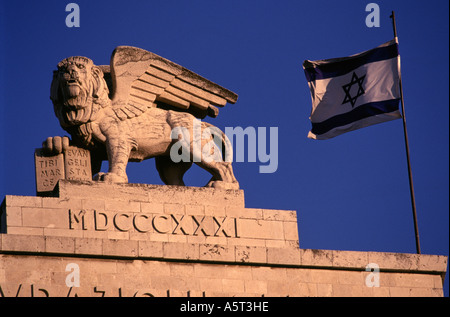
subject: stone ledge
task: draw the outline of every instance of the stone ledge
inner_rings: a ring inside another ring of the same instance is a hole
[[[431,274],[437,274],[444,278],[446,273],[448,257],[439,255],[412,254],[400,253],[327,250],[283,248],[236,246],[213,244],[198,244],[171,242],[143,241],[115,240],[69,237],[59,237],[0,234],[0,253],[23,253],[40,255],[85,256],[103,258],[149,259],[191,262],[205,262],[231,264],[241,264],[292,267],[312,267],[320,269],[347,269],[359,271],[364,271],[369,263],[376,263],[379,267],[381,272],[417,272]]]
[[[73,198],[92,199],[108,199],[128,201],[167,203],[188,204],[214,206],[229,206],[244,207],[245,203],[243,190],[222,190],[213,188],[199,187],[139,184],[110,184],[101,182],[89,181],[59,180],[54,192],[54,196],[64,200]]]

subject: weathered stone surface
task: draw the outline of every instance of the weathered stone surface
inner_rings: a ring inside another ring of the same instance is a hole
[[[233,208],[237,208],[236,212],[241,213],[245,203],[243,190],[224,190],[202,187],[168,186],[140,184],[109,184],[98,182],[67,181],[63,180],[58,183],[56,192],[60,200],[64,200],[72,198],[82,199],[85,201],[103,201],[110,205],[122,204],[124,206],[130,205],[130,202],[141,202],[141,207],[154,210],[158,209],[165,204],[170,204],[172,209],[176,204],[185,206],[185,214],[189,210],[207,214],[221,216],[218,210],[222,208],[222,214],[228,208],[230,216]],[[252,213],[251,208],[247,212]],[[205,207],[199,209],[200,205]]]
[[[266,250],[269,257],[274,256],[272,261],[259,256],[241,265],[237,258],[231,257],[230,249],[209,245],[199,246],[176,243],[136,242],[79,238],[34,238],[30,245],[30,236],[4,235],[0,236],[0,296],[87,296],[147,296],[208,296],[333,296],[337,297],[360,296],[378,297],[411,296],[415,297],[442,296],[442,275],[446,273],[447,257],[441,256],[425,256],[430,260],[441,264],[432,269],[413,270],[407,265],[403,267],[397,263],[386,264],[380,273],[377,286],[369,286],[367,281],[373,273],[351,264],[353,258],[367,258],[369,252],[354,252],[323,250],[316,252],[316,257],[325,257],[324,263],[334,256],[339,258],[339,263],[347,263],[343,266],[333,262],[326,266],[309,264],[303,265],[292,260],[293,250],[287,252],[292,254],[283,261],[283,254],[276,254],[280,249]],[[66,278],[72,272],[65,268],[70,264],[79,266],[80,287],[67,287]],[[224,258],[204,257],[204,251],[218,255],[219,250],[224,252]],[[236,255],[241,254],[243,247],[234,249]],[[415,255],[402,254],[402,257],[415,258]],[[14,254],[26,250],[28,255]],[[72,258],[74,250],[78,257]],[[310,252],[296,254],[304,255]]]

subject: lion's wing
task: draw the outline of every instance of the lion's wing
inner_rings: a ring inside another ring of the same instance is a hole
[[[142,49],[128,46],[119,46],[113,52],[110,63],[111,77],[113,89],[112,100],[113,110],[120,119],[132,118],[143,113],[149,108],[159,105],[177,108],[192,114],[199,118],[203,118],[207,115],[215,118],[218,114],[218,107],[222,107],[228,103],[236,103],[238,95],[206,79],[181,66],[155,54]]]

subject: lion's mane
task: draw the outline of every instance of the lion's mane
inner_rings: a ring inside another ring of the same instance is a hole
[[[94,65],[92,60],[88,58],[79,56],[75,56],[64,59],[57,65],[58,69],[53,72],[53,79],[51,85],[50,98],[53,102],[54,110],[62,128],[71,134],[72,138],[85,146],[89,147],[93,146],[91,122],[96,120],[96,115],[101,109],[110,105],[109,90],[102,71],[98,66]],[[63,90],[62,81],[67,81],[67,67],[72,63],[76,63],[90,69],[86,81],[80,81],[82,94],[69,100]]]
[[[110,104],[110,100],[108,96],[109,92],[108,87],[104,78],[102,70],[98,66],[94,65],[91,59],[79,56],[67,58],[58,63],[58,69],[53,74],[53,78],[51,86],[50,97],[53,103],[55,113],[60,122],[61,125],[64,129],[83,124],[91,121],[95,119],[95,115],[100,109],[109,105]],[[62,91],[61,82],[67,65],[74,62],[82,64],[91,70],[88,76],[87,82],[81,82],[82,87],[86,93],[86,98],[82,100],[80,105],[75,106],[71,106],[70,101]],[[82,110],[87,111],[87,120],[83,120],[83,122],[79,122],[75,120],[70,120],[67,115],[68,112]]]

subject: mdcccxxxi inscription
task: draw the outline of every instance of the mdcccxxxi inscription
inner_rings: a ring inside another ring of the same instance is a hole
[[[238,229],[238,219],[233,217],[224,217],[200,215],[159,214],[141,213],[111,212],[92,210],[68,210],[69,229],[75,230],[114,231],[129,232],[167,234],[182,235],[224,237],[239,238]]]

